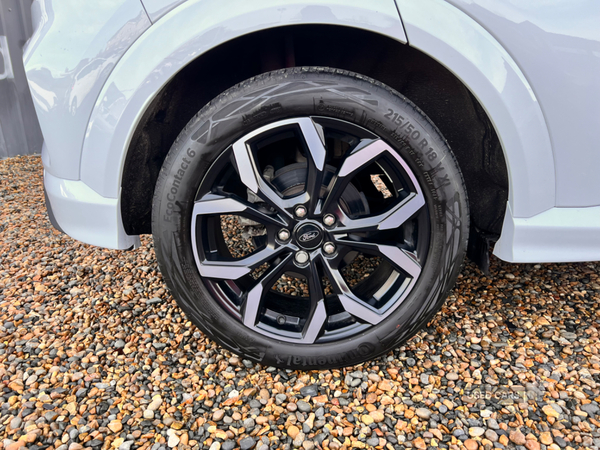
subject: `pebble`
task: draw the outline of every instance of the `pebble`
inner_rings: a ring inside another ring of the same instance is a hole
[[[154,411],[158,409],[161,405],[162,403],[162,399],[160,395],[157,395],[153,397],[147,409]]]
[[[180,440],[180,439],[177,435],[173,434],[169,436],[168,441],[167,443],[169,447],[173,448],[177,446],[179,444]]]
[[[301,400],[297,402],[298,411],[306,413],[311,411],[312,409],[312,408],[309,403],[306,402],[302,400]]]
[[[492,442],[496,442],[498,439],[498,434],[493,430],[489,429],[485,431],[485,437]]]
[[[432,412],[429,409],[425,408],[417,408],[415,412],[418,417],[423,419],[428,420],[431,416]]]
[[[366,441],[369,446],[374,447],[379,445],[379,438],[375,437],[370,437],[372,438],[367,439],[367,441]]]
[[[215,411],[214,412],[212,416],[212,420],[217,421],[217,422],[222,420],[225,414],[225,411],[219,409]]]
[[[518,430],[514,430],[510,433],[509,437],[510,441],[518,445],[524,445],[526,444],[526,440],[524,435]]]
[[[478,427],[470,427],[469,430],[469,435],[472,437],[478,437],[482,436],[485,432],[486,431],[484,428]]]
[[[315,444],[310,440],[305,440],[302,444],[302,448],[305,450],[312,450],[315,448]]]
[[[313,384],[311,385],[305,386],[300,389],[300,394],[304,397],[309,396],[313,397],[318,395],[318,386]]]
[[[288,427],[287,432],[288,435],[292,440],[296,438],[296,436],[300,433],[300,429],[296,426],[294,425],[290,425],[292,426]]]
[[[497,430],[499,429],[499,425],[495,418],[489,418],[487,421],[487,426],[492,430]]]
[[[123,428],[121,421],[117,420],[113,420],[108,424],[108,428],[114,433],[116,433],[120,432]]]
[[[14,417],[10,422],[10,429],[14,429],[12,430],[18,429],[21,425],[22,421],[20,417]]]
[[[299,432],[293,440],[293,442],[292,443],[295,448],[297,448],[301,447],[303,443],[305,438],[305,434],[303,432]]]
[[[151,236],[141,236],[141,247],[127,252],[91,247],[52,230],[44,206],[40,156],[0,160],[0,381],[0,437],[3,450],[22,448],[66,450],[133,449],[158,450],[200,448],[223,449],[314,448],[418,448],[551,450],[586,448],[600,450],[600,429],[596,421],[600,412],[600,320],[595,312],[600,301],[600,267],[599,263],[511,265],[492,257],[489,276],[467,261],[446,305],[415,338],[387,354],[357,366],[337,370],[297,371],[266,367],[219,348],[191,324],[171,296],[157,267]],[[349,279],[356,284],[373,265],[371,258],[363,258],[360,265],[349,269]],[[225,222],[238,250],[247,244],[232,220]],[[284,288],[301,295],[303,286],[288,277]]]
[[[233,450],[236,446],[236,442],[233,440],[225,440],[221,445],[221,450]]]
[[[242,439],[239,442],[241,450],[247,450],[251,449],[255,446],[255,442],[254,438],[250,437],[246,437]]]
[[[468,439],[464,441],[464,445],[467,450],[477,450],[479,447],[479,445],[477,441],[472,439]]]

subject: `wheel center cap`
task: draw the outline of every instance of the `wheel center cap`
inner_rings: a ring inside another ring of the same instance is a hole
[[[323,230],[318,226],[312,223],[301,224],[296,230],[295,233],[295,239],[300,247],[307,249],[315,249],[322,243],[323,239]]]

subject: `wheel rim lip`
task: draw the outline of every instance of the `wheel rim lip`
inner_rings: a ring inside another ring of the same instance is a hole
[[[318,222],[307,218],[295,218],[292,212],[294,208],[290,206],[287,221],[288,229],[292,229],[290,237],[286,243],[278,243],[279,249],[286,248],[291,251],[300,249],[305,251],[309,254],[310,262],[321,259],[331,259],[332,255],[326,254],[320,246],[325,242],[335,243],[336,247],[344,245],[343,237],[339,237],[332,233],[329,229]],[[360,324],[371,328],[377,325],[395,311],[411,292],[421,277],[417,276],[409,280],[401,290],[396,291],[383,307],[378,309],[365,304],[364,308],[379,316],[379,321],[376,325]],[[302,116],[304,117],[281,120],[254,130],[236,141],[248,142],[266,133],[296,124],[298,120],[308,118],[312,120],[322,118],[318,116]],[[321,239],[318,245],[306,249],[300,245],[296,236],[296,230],[308,223],[315,224],[321,231]],[[296,343],[304,343],[292,332],[286,332],[259,322],[253,327],[247,327],[252,330],[271,338]],[[201,260],[198,251],[198,243],[196,237],[197,221],[198,215],[192,215],[192,245],[195,260],[205,284],[213,285],[214,281],[203,275],[200,267],[210,266],[210,262]],[[402,167],[409,178],[418,195],[423,196],[421,186],[412,170],[400,155],[386,143],[391,153]],[[339,298],[342,304],[351,313],[356,310],[356,303],[347,299]],[[331,335],[339,336],[336,340],[341,340],[347,337],[342,330],[332,330]],[[336,224],[343,223],[345,214],[338,207]],[[351,122],[325,117],[329,121],[336,120],[352,127],[362,128]],[[286,200],[286,202],[303,200],[306,194],[301,194]],[[429,219],[426,203],[418,214]],[[356,332],[356,323],[348,328],[355,328],[351,335],[364,331],[360,326]],[[226,310],[239,319],[240,315],[235,313],[232,309],[225,306]],[[322,334],[323,342],[328,342],[324,333]],[[432,236],[428,235],[426,239],[430,240]],[[233,147],[233,144],[225,149]]]

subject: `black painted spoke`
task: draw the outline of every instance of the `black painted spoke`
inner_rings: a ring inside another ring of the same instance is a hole
[[[260,280],[253,288],[249,290],[243,305],[242,310],[243,321],[245,325],[254,329],[257,323],[261,305],[265,295],[290,264],[292,259],[292,254],[287,254],[280,263],[270,267]]]

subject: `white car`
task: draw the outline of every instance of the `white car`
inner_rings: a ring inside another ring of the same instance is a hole
[[[302,0],[110,0],[99,2],[35,0],[32,9],[35,32],[26,47],[23,60],[44,137],[44,181],[49,215],[55,227],[86,243],[116,249],[136,248],[140,234],[153,233],[157,259],[171,292],[192,322],[225,348],[254,361],[285,368],[322,368],[352,365],[383,354],[409,338],[437,312],[456,279],[466,253],[486,270],[490,243],[495,242],[494,254],[507,262],[600,261],[600,83],[600,10],[596,0]]]

